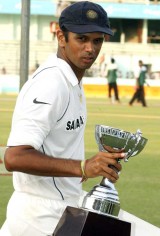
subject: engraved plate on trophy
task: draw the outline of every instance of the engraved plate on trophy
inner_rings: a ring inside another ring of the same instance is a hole
[[[124,161],[127,162],[129,158],[138,155],[143,149],[147,142],[147,139],[143,137],[141,131],[137,129],[136,133],[132,133],[112,127],[108,126],[100,125],[96,125],[95,130],[95,137],[100,151],[110,152],[114,152],[118,151],[123,150],[126,154]],[[102,214],[117,218],[119,213],[120,207],[120,203],[118,193],[113,183],[106,178],[103,178],[100,184],[93,187],[93,189],[85,196],[82,204],[82,208],[100,214]],[[113,168],[115,167],[110,167]]]

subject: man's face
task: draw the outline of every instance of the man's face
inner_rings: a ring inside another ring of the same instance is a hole
[[[82,70],[89,69],[96,59],[100,51],[102,44],[104,40],[104,34],[102,33],[94,33],[78,34],[70,32],[68,34],[68,40],[69,41],[65,42],[64,49],[64,55],[65,59],[71,66],[72,67]]]

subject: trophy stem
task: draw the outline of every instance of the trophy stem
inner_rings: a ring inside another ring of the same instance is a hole
[[[113,183],[106,178],[102,178],[101,183],[100,181],[100,186],[107,187],[107,188],[111,188],[112,190],[116,190],[116,189]]]

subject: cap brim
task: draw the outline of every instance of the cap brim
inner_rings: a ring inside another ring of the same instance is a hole
[[[114,34],[110,28],[97,26],[98,25],[74,25],[64,24],[65,27],[68,31],[79,34],[88,33],[99,32],[109,35],[113,36]]]

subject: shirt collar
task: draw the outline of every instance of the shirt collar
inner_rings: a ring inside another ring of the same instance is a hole
[[[77,78],[74,72],[69,64],[64,60],[57,57],[57,64],[59,68],[60,68],[67,79],[72,85],[73,86],[79,85],[77,84],[79,83]]]

